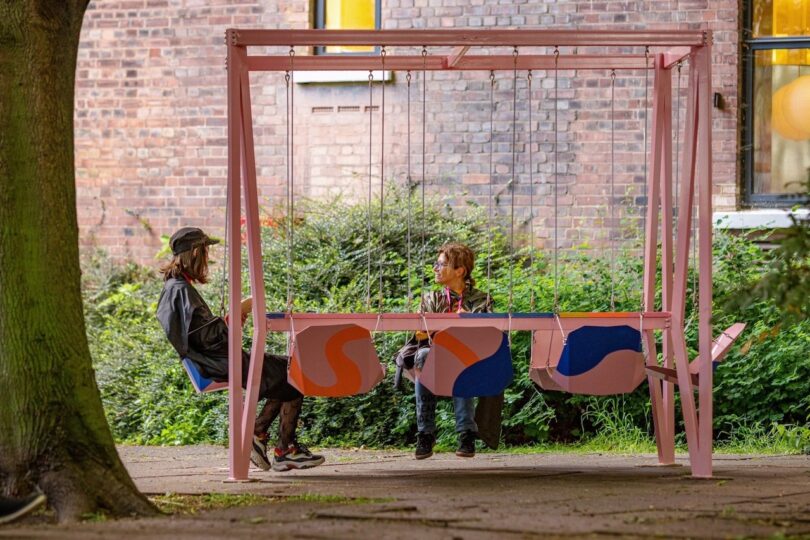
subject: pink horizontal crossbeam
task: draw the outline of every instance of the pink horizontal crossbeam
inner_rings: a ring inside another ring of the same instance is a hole
[[[299,332],[307,328],[315,326],[338,325],[352,323],[371,331],[438,331],[453,327],[492,327],[505,331],[557,330],[562,326],[563,330],[575,329],[584,322],[592,321],[599,326],[604,326],[607,320],[613,325],[625,325],[638,329],[643,320],[643,329],[661,329],[668,328],[670,324],[670,313],[646,312],[642,318],[640,313],[624,312],[620,313],[561,313],[558,319],[551,314],[501,314],[490,314],[482,317],[454,314],[427,313],[423,315],[416,313],[313,314],[309,313],[293,314],[291,323],[289,314],[267,314],[267,329],[272,331]]]
[[[560,55],[556,64],[553,56],[545,55],[518,55],[516,62],[512,55],[466,55],[456,59],[452,66],[446,56],[429,56],[425,59],[419,56],[390,55],[385,58],[384,69],[405,71],[410,70],[416,71],[424,69],[428,71],[449,70],[454,71],[519,69],[552,70],[556,68],[561,70],[584,69],[605,69],[630,70],[652,68],[652,62],[645,59],[644,55],[618,55],[614,56],[580,55]],[[331,71],[383,69],[381,56],[296,56],[292,62],[288,55],[282,56],[248,56],[246,60],[249,71],[284,71],[294,69],[294,71]]]
[[[473,30],[463,29],[429,30],[263,30],[231,29],[229,33],[233,46],[316,46],[339,45],[392,46],[518,46],[648,46],[652,47],[703,46],[710,42],[710,31],[667,30],[644,31],[570,30]]]

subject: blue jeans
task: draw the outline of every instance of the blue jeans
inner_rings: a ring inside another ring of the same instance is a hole
[[[427,388],[417,381],[415,385],[415,393],[418,431],[424,433],[435,434],[436,428],[435,418],[436,414],[437,397]],[[455,414],[456,432],[472,431],[477,433],[477,426],[474,419],[475,411],[475,403],[474,398],[467,398],[453,397],[454,410]],[[415,365],[421,368],[425,361],[429,352],[430,348],[421,348],[415,356]]]

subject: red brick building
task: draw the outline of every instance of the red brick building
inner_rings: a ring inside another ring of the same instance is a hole
[[[115,257],[149,262],[161,245],[160,237],[183,225],[197,225],[221,235],[224,227],[226,156],[226,95],[224,31],[228,27],[305,28],[328,24],[323,12],[341,1],[110,0],[92,3],[85,17],[78,65],[75,132],[79,221],[83,245],[103,247]],[[534,231],[539,245],[549,245],[555,158],[558,174],[561,237],[569,245],[599,245],[605,239],[610,172],[614,169],[618,209],[623,216],[637,216],[643,206],[645,102],[652,99],[644,73],[617,73],[613,101],[609,72],[558,72],[556,93],[553,73],[533,73],[530,96],[526,72],[517,74],[517,123],[513,123],[513,73],[497,73],[492,95],[488,73],[428,73],[425,134],[426,190],[460,209],[472,202],[489,205],[490,156],[494,164],[493,187],[498,215],[507,216],[513,195],[519,223],[525,230],[531,184],[537,207]],[[770,50],[756,52],[770,56],[744,61],[749,50],[783,47],[768,36],[778,34],[778,6],[759,0],[732,2],[725,0],[567,1],[401,0],[341,0],[371,10],[371,24],[381,28],[657,28],[708,29],[714,32],[714,203],[718,212],[788,204],[797,190],[771,175],[774,151],[750,107],[740,108],[741,99],[768,113],[772,88],[794,79]],[[294,80],[294,180],[296,197],[323,198],[340,193],[364,197],[369,169],[369,116],[372,123],[372,173],[379,174],[381,124],[379,84],[374,84],[371,106],[366,73],[319,74],[298,73]],[[286,183],[286,93],[283,73],[252,77],[258,175],[266,212],[282,212]],[[385,74],[385,182],[403,185],[407,174],[407,74]],[[412,164],[415,180],[422,177],[421,73],[414,73],[411,91]],[[790,141],[787,151],[797,168],[810,166],[808,140]],[[512,190],[512,129],[515,134],[515,185]],[[490,133],[490,99],[496,102],[492,137]],[[805,20],[792,34],[807,33],[810,20]],[[758,21],[763,23],[754,34],[742,31]],[[810,13],[810,1],[799,2],[801,13]],[[804,37],[787,38],[795,46],[802,46]],[[736,211],[732,217],[747,222],[747,216]],[[789,60],[800,66],[807,63],[803,57]],[[324,52],[301,49],[296,55]]]

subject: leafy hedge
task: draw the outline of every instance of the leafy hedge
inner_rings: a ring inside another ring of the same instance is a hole
[[[288,272],[287,220],[265,219],[262,238],[268,310],[285,310],[290,282],[297,311],[346,312],[377,311],[381,297],[384,311],[407,311],[408,281],[413,297],[418,298],[423,274],[429,278],[436,246],[451,240],[468,243],[478,254],[476,274],[479,288],[491,291],[499,311],[508,309],[510,280],[513,284],[513,311],[531,311],[551,311],[555,286],[549,254],[536,253],[532,265],[526,248],[511,257],[504,234],[498,230],[489,237],[485,212],[472,207],[462,215],[435,203],[422,216],[417,207],[411,223],[411,271],[407,263],[408,209],[401,194],[392,194],[386,207],[382,241],[378,229],[378,208],[372,210],[372,240],[368,241],[368,208],[334,200],[330,204],[308,205],[294,225],[295,255],[292,272]],[[99,253],[85,261],[85,305],[89,339],[107,415],[117,441],[153,444],[181,444],[224,441],[227,437],[227,402],[224,393],[196,395],[153,315],[162,284],[155,271],[133,265],[114,266]],[[721,311],[739,284],[763,272],[766,255],[745,239],[720,233],[715,240],[715,333],[737,321],[748,322],[748,329],[716,373],[715,426],[720,437],[727,437],[745,427],[778,424],[810,425],[810,322],[806,321],[781,329],[778,309],[764,301],[751,303],[735,314]],[[611,429],[651,433],[647,383],[630,395],[602,398],[538,391],[528,377],[529,333],[516,331],[511,340],[516,377],[506,394],[503,437],[508,444],[580,440]],[[393,390],[390,377],[367,395],[340,399],[308,399],[302,419],[302,437],[320,445],[341,444],[376,446],[399,445],[413,441],[415,428],[414,403],[409,382],[404,392]],[[561,254],[558,293],[563,311],[601,311],[610,309],[610,266],[607,258],[594,258],[588,249]],[[616,258],[615,286],[616,310],[633,311],[639,309],[641,259],[631,245]],[[379,357],[387,363],[406,338],[405,334],[381,333],[375,336]],[[450,400],[440,400],[437,419],[445,445],[452,442],[453,415]],[[216,312],[223,293],[218,269],[211,284],[200,289]],[[697,327],[690,301],[687,314],[689,344],[695,344]],[[282,336],[272,336],[268,347],[277,352],[285,350]],[[487,255],[490,244],[492,276],[487,280]],[[371,248],[371,283],[368,291],[369,244]],[[379,264],[382,268],[382,295],[379,289]],[[423,234],[428,251],[421,253]]]

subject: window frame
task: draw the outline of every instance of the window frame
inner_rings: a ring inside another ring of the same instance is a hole
[[[325,2],[328,0],[313,0],[315,17],[313,23],[314,29],[325,29]],[[379,54],[380,50],[380,46],[375,46],[371,52],[352,52],[328,53],[325,46],[315,46],[313,49],[313,55],[335,55],[358,56],[373,54]],[[381,14],[382,0],[374,0],[375,12],[375,30],[381,30]]]
[[[754,180],[754,94],[755,56],[756,52],[778,49],[810,49],[810,36],[768,37],[752,38],[753,0],[747,0],[745,3],[743,39],[742,43],[743,75],[743,93],[740,110],[742,116],[740,141],[742,150],[741,155],[742,183],[742,205],[749,208],[788,208],[797,204],[806,204],[810,201],[804,193],[786,194],[755,194],[753,190]]]

